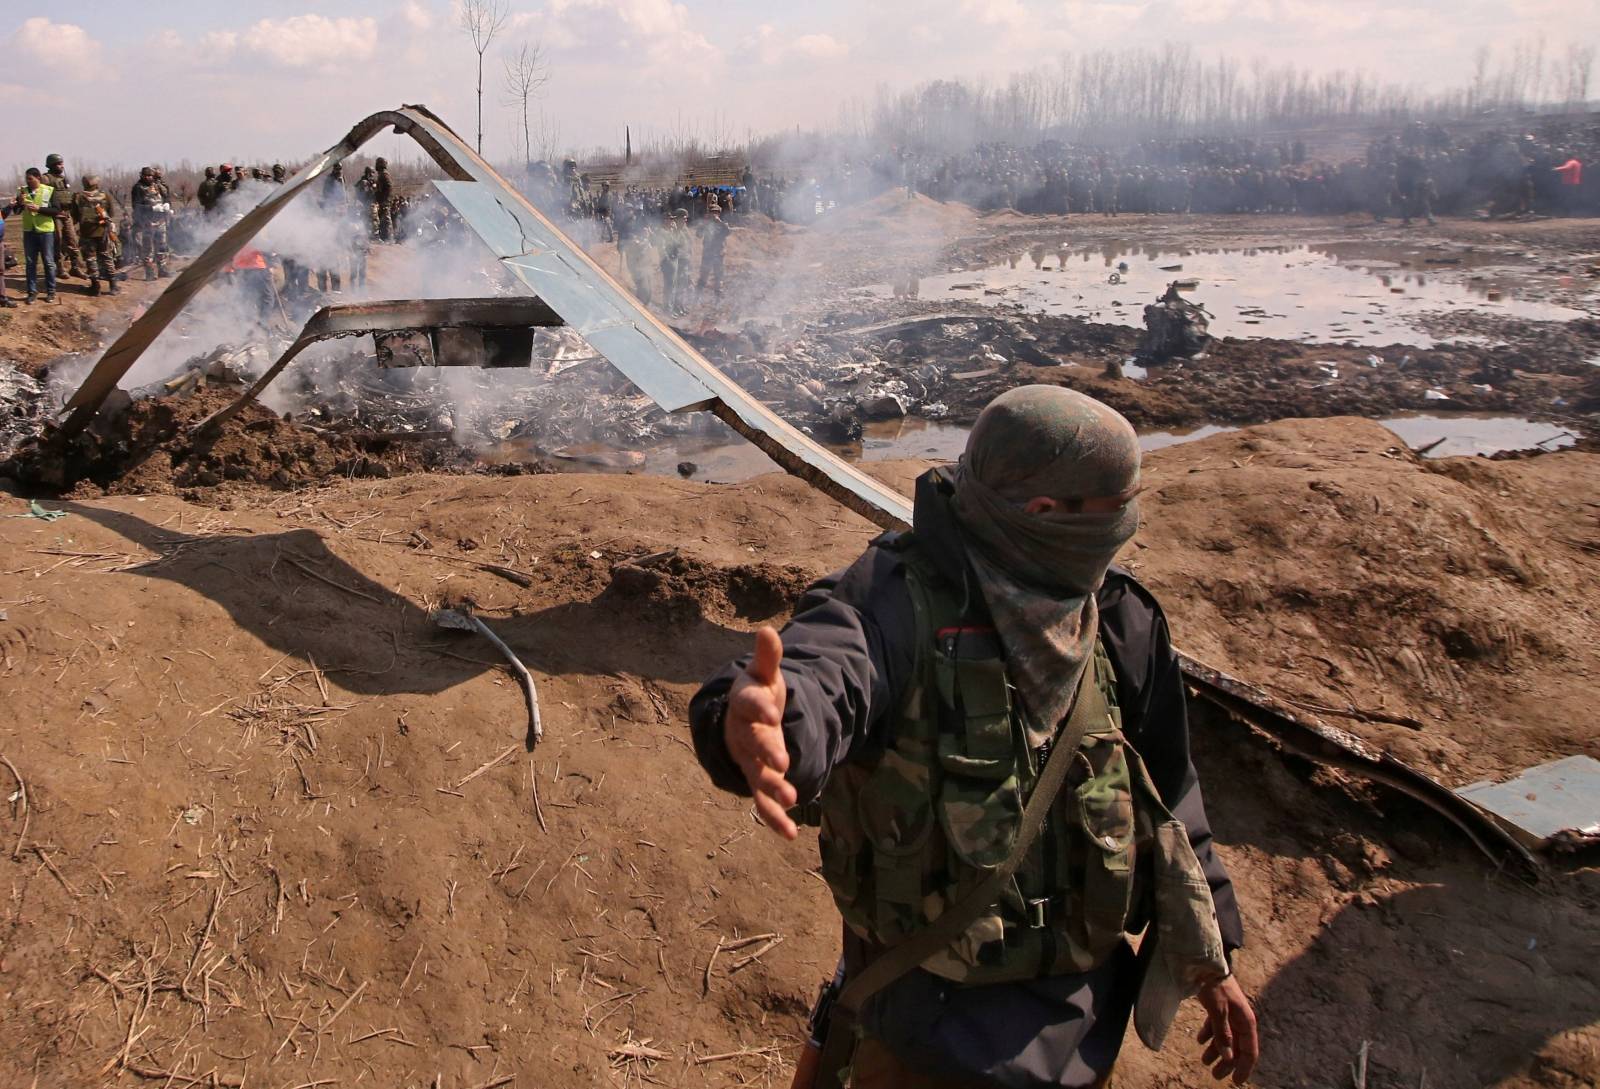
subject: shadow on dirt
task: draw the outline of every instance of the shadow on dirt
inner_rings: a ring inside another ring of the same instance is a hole
[[[1451,825],[1404,797],[1341,784],[1306,762],[1277,756],[1233,725],[1201,711],[1193,731],[1194,761],[1207,788],[1207,806],[1218,842],[1229,848],[1229,864],[1247,914],[1245,959],[1254,943],[1265,942],[1270,961],[1289,954],[1256,995],[1267,1061],[1257,1079],[1263,1085],[1325,1084],[1328,1071],[1348,1069],[1363,1041],[1369,1042],[1369,1086],[1436,1085],[1487,1085],[1520,1075],[1539,1085],[1582,1085],[1555,1075],[1570,1047],[1593,1048],[1600,1038],[1592,1023],[1600,1001],[1600,935],[1591,924],[1600,899],[1600,875],[1551,872],[1536,887],[1495,871]],[[1281,904],[1320,902],[1320,917],[1283,917]],[[1316,935],[1302,947],[1297,933]]]
[[[223,607],[236,625],[280,653],[309,659],[356,694],[437,693],[501,666],[494,651],[474,635],[439,630],[426,611],[330,551],[322,537],[308,528],[268,534],[198,536],[169,531],[127,513],[68,502],[60,506],[162,555],[126,572],[175,582]],[[800,577],[787,569],[698,567],[685,572],[681,564],[646,573],[618,563],[603,591],[591,601],[567,601],[488,622],[536,674],[630,674],[667,683],[696,683],[721,662],[748,649],[751,635],[719,622],[761,620],[786,608]]]

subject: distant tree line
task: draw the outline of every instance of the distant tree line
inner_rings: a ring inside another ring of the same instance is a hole
[[[1540,39],[1515,44],[1500,53],[1486,46],[1477,52],[1472,79],[1466,86],[1432,92],[1350,70],[1316,71],[1295,65],[1200,54],[1185,44],[1068,54],[1051,64],[1015,73],[1001,84],[939,78],[899,92],[881,87],[874,100],[849,102],[841,113],[841,134],[875,143],[928,148],[957,148],[993,140],[1030,141],[1048,137],[1093,141],[1191,133],[1236,133],[1333,121],[1435,119],[1542,109],[1581,110],[1589,101],[1596,46],[1576,43],[1557,51]]]

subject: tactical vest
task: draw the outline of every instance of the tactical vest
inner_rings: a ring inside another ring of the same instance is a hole
[[[910,544],[902,552],[918,633],[913,680],[888,726],[881,754],[835,769],[820,798],[822,872],[848,927],[874,946],[892,947],[937,918],[1009,856],[1026,800],[1048,754],[1048,744],[1032,752],[1020,710],[1013,700],[999,640],[992,629],[965,626],[960,594]],[[1091,722],[1049,819],[1000,902],[922,968],[962,984],[989,984],[1086,971],[1100,964],[1124,941],[1131,917],[1147,890],[1155,900],[1164,958],[1185,990],[1228,973],[1209,889],[1181,824],[1164,808],[1137,753],[1123,737],[1114,671],[1099,639],[1079,698],[1095,700]],[[1143,851],[1153,856],[1149,867],[1136,865]]]

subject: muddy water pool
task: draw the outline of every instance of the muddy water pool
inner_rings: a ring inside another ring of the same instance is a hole
[[[1404,413],[1378,420],[1414,449],[1426,447],[1426,457],[1486,455],[1508,450],[1557,449],[1574,444],[1574,437],[1559,426],[1519,417],[1486,413]],[[912,417],[901,420],[868,424],[862,443],[833,446],[835,451],[853,462],[906,459],[954,461],[964,449],[968,427]],[[678,474],[700,481],[735,482],[779,470],[764,454],[746,442],[712,442],[665,445],[647,451],[641,468],[648,473],[665,475]],[[1207,424],[1192,428],[1151,430],[1140,432],[1141,448],[1150,451],[1237,429],[1227,425]],[[679,465],[693,465],[691,472],[680,474]]]
[[[1143,328],[1143,305],[1154,301],[1172,281],[1195,281],[1185,296],[1207,308],[1213,335],[1237,339],[1270,338],[1363,346],[1398,344],[1427,347],[1449,340],[1418,328],[1418,320],[1455,311],[1535,321],[1566,321],[1584,317],[1586,312],[1521,295],[1520,271],[1495,254],[1439,248],[1363,247],[1336,243],[1241,249],[1176,249],[1118,244],[1050,251],[1038,268],[1029,254],[991,267],[922,278],[918,297],[932,301],[958,300]],[[876,294],[890,294],[886,286],[870,289]]]

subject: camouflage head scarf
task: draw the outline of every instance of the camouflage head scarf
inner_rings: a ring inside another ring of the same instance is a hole
[[[1082,668],[1091,660],[1098,621],[1095,595],[1117,551],[1138,528],[1138,502],[1132,498],[1118,510],[1105,513],[1026,513],[1024,506],[1030,498],[1083,499],[1135,493],[1139,479],[1140,450],[1134,429],[1118,412],[1087,396],[1061,387],[1027,386],[1011,390],[991,402],[978,417],[955,475],[953,508],[976,576],[1007,654],[1008,672],[1028,708],[1031,728],[1052,735],[1069,712]]]

